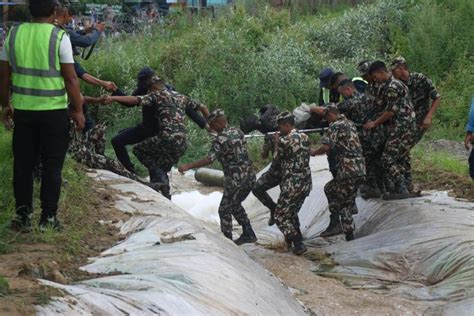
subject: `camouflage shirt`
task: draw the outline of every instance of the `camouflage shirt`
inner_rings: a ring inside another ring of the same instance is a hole
[[[337,104],[337,107],[342,114],[343,114],[356,125],[359,131],[365,123],[371,120],[375,120],[378,116],[378,112],[373,103],[371,99],[365,95],[355,90],[355,93],[350,97],[345,99],[341,102]]]
[[[312,182],[311,177],[311,172],[309,164],[310,156],[310,145],[308,136],[306,134],[297,132],[296,130],[293,130],[287,135],[280,137],[277,148],[274,160],[274,164],[280,166],[282,181],[281,186],[283,191],[284,189],[295,190],[301,190],[309,192],[311,189]]]
[[[441,96],[440,95],[430,79],[424,75],[420,73],[410,73],[409,78],[406,84],[408,86],[409,92],[410,97],[415,110],[417,124],[420,125],[427,114],[431,108],[430,99],[433,100]]]
[[[336,121],[332,122],[322,138],[322,143],[330,147],[330,153],[336,157],[337,165],[337,173],[336,178],[341,179],[365,176],[366,171],[362,148],[355,125],[344,116],[341,114]]]
[[[174,91],[165,89],[160,92],[152,92],[144,96],[140,96],[141,105],[145,107],[150,106],[156,107],[155,115],[160,128],[159,137],[171,139],[178,138],[185,138],[186,131],[184,122],[185,116],[185,111],[188,106],[195,110],[199,110],[200,104]]]
[[[366,122],[376,120],[381,114],[381,107],[376,105],[373,98],[356,91],[352,97],[347,98],[337,105],[340,112],[346,116],[346,118],[352,121],[356,127],[358,133],[359,139],[365,151],[370,148],[379,148],[385,139],[385,126],[380,125],[373,129],[369,130],[365,130],[363,127]]]
[[[243,132],[239,129],[235,127],[227,127],[216,136],[211,147],[208,157],[211,161],[215,161],[217,159],[222,165],[226,181],[238,181],[242,179],[246,179],[249,177],[254,176],[254,172],[252,168],[252,162],[249,157]]]
[[[367,85],[365,92],[366,97],[373,102],[376,109],[381,113],[384,111],[384,107],[381,101],[380,94],[380,87],[381,85],[375,82],[372,82]]]
[[[396,129],[413,128],[415,121],[415,112],[409,96],[408,87],[400,81],[391,76],[388,80],[381,85],[379,97],[385,106],[385,111],[391,111],[395,114],[391,120],[391,128]]]

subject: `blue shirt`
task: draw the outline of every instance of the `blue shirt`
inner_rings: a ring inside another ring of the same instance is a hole
[[[466,131],[469,132],[474,132],[474,96],[473,96],[470,110],[468,118],[468,122],[466,126]]]

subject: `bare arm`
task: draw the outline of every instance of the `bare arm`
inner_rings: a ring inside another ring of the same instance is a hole
[[[367,129],[372,129],[384,123],[393,117],[396,114],[392,111],[386,111],[378,118],[374,121],[370,121],[368,122],[364,125],[364,129],[369,130]]]
[[[433,100],[431,107],[429,111],[425,117],[421,125],[422,129],[427,129],[431,126],[432,122],[432,117],[433,119],[434,114],[439,106],[441,99],[441,97],[438,97]]]
[[[105,98],[101,97],[97,98],[97,97],[84,96],[84,100],[86,104],[101,104]]]
[[[112,91],[116,91],[117,89],[117,87],[114,82],[108,81],[104,81],[87,73],[84,73],[86,74],[82,75],[81,79],[90,84],[93,85],[99,86],[107,90]]]
[[[83,114],[82,107],[84,100],[80,91],[79,81],[74,68],[74,64],[61,64],[61,72],[65,82],[65,86],[70,100],[71,106],[70,113],[71,117],[75,123],[78,130],[83,130],[85,123],[85,119]]]
[[[321,155],[326,153],[330,150],[330,146],[326,144],[322,144],[318,149],[312,150],[311,151],[311,156]]]
[[[110,96],[105,99],[105,103],[108,104],[112,103],[113,102],[117,102],[123,105],[128,106],[133,106],[138,105],[141,103],[141,99],[135,96]]]
[[[208,110],[207,106],[204,105],[200,105],[199,108],[199,110],[206,119],[208,118],[209,114],[209,110]]]
[[[178,169],[180,173],[183,173],[191,169],[200,168],[208,165],[212,163],[211,159],[210,159],[207,157],[200,160],[186,164],[181,165]]]

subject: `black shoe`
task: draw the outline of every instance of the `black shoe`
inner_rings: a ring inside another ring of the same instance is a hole
[[[166,198],[170,200],[171,200],[170,186],[168,185],[162,185],[160,189],[161,194]]]
[[[345,234],[346,238],[346,241],[349,241],[354,240],[354,236],[353,232],[349,232]]]
[[[50,216],[52,217],[42,218],[40,220],[39,225],[39,229],[41,233],[43,233],[47,231],[49,229],[51,229],[58,232],[63,230],[63,226],[55,216]]]
[[[330,222],[328,226],[325,231],[320,234],[320,237],[329,237],[337,235],[343,233],[342,228],[340,223],[339,216],[334,214],[331,214],[330,217]]]
[[[11,229],[17,232],[26,233],[32,232],[31,216],[17,216],[12,220],[10,225]]]
[[[168,184],[156,182],[150,182],[146,184],[148,185],[148,186],[157,192],[162,194],[165,197],[170,200],[171,200],[170,187]]]
[[[257,238],[250,224],[243,226],[243,232],[241,236],[236,240],[234,241],[236,245],[241,245],[247,243],[253,243],[257,241]]]
[[[306,246],[304,244],[301,240],[298,240],[293,242],[294,246],[293,247],[293,253],[296,255],[300,255],[306,252],[307,250]]]

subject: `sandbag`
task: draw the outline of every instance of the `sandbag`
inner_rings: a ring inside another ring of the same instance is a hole
[[[196,171],[194,175],[196,180],[197,181],[208,186],[218,186],[223,187],[224,185],[224,175],[223,171],[214,169],[206,168],[201,168]]]

